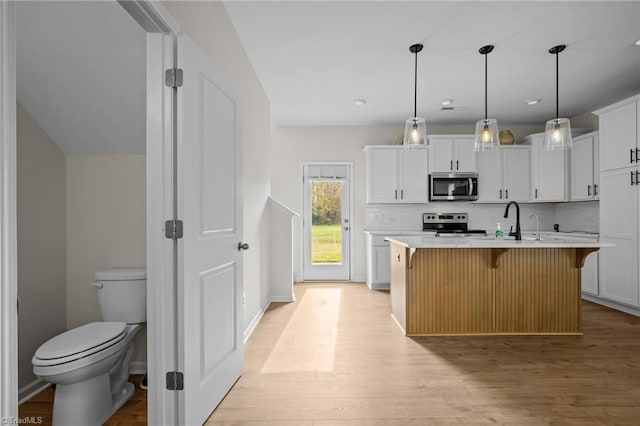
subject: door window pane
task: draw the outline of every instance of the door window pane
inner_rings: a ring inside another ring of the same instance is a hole
[[[342,264],[342,195],[343,181],[333,181],[311,181],[311,199],[312,231],[311,260],[313,264],[323,263]]]

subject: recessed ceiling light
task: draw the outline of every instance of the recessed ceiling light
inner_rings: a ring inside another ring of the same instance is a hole
[[[525,101],[527,105],[532,106],[537,104],[541,102],[541,99],[537,98],[539,99],[529,99]]]
[[[637,46],[640,46],[640,39],[636,41],[635,42],[634,44]]]
[[[366,99],[358,98],[357,99],[353,99],[355,100],[353,101],[355,106],[363,106],[367,103]]]
[[[454,102],[454,100],[452,99],[445,99],[441,101],[441,105],[444,106],[449,106],[453,104]]]

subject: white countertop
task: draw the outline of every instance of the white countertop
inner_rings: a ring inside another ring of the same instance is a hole
[[[579,238],[562,237],[546,238],[543,235],[542,240],[538,241],[527,236],[522,241],[517,241],[513,238],[497,240],[492,237],[432,237],[410,236],[392,236],[384,238],[388,241],[410,248],[591,248],[614,247],[614,244],[597,242]]]

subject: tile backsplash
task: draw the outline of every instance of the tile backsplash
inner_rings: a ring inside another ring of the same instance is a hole
[[[515,225],[515,207],[511,207],[508,218],[503,218],[506,204],[485,204],[465,202],[435,202],[427,204],[414,205],[406,204],[378,204],[365,206],[365,230],[408,230],[415,231],[422,230],[422,214],[428,212],[464,212],[469,214],[469,227],[475,229],[484,229],[491,233],[495,228],[497,221],[501,223],[502,228],[508,231],[511,225]],[[544,203],[536,204],[532,203],[520,204],[521,228],[523,232],[534,231],[536,227],[535,218],[529,218],[535,213],[538,217],[540,231],[551,231],[555,223],[559,223],[561,231],[575,231],[598,232],[598,201],[595,202],[565,203]]]

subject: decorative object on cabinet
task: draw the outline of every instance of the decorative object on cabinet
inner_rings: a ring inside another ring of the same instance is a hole
[[[549,49],[549,53],[555,55],[556,59],[556,118],[547,121],[545,128],[545,137],[544,142],[546,150],[563,149],[571,148],[572,143],[572,139],[569,119],[559,117],[559,53],[565,50],[566,45],[558,45]]]
[[[412,44],[409,49],[415,56],[414,79],[414,115],[406,121],[405,125],[404,138],[403,143],[406,149],[419,145],[428,145],[426,126],[425,118],[417,117],[417,58],[418,54],[423,48],[423,44]]]
[[[487,71],[487,55],[493,51],[494,47],[493,45],[485,45],[479,49],[479,53],[485,56],[485,116],[483,120],[479,120],[476,124],[475,139],[475,150],[478,151],[490,150],[498,147],[499,145],[497,119],[488,119],[487,108],[487,88],[488,84]]]
[[[508,130],[503,130],[499,131],[499,137],[500,145],[510,145],[514,144],[514,136],[511,131],[507,129]]]

